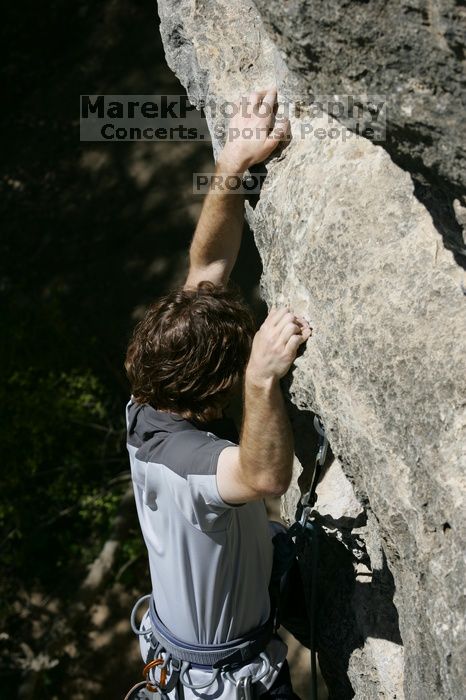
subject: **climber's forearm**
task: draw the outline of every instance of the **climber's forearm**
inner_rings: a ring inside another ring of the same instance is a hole
[[[244,480],[264,494],[279,496],[287,490],[291,479],[293,459],[293,434],[278,379],[261,380],[248,371],[246,373],[244,399],[244,416],[240,442],[240,462]]]
[[[232,187],[234,178],[241,178],[244,173],[241,166],[223,160],[221,154],[215,170],[215,175],[221,178],[222,191],[212,191],[212,187],[216,186],[215,181],[205,199],[201,213],[190,248],[190,267],[185,286],[196,286],[200,281],[208,280],[218,284],[226,284],[236,261],[240,247],[244,222],[244,195],[237,193]],[[224,188],[225,178],[229,178],[230,189]]]
[[[293,459],[293,436],[280,386],[280,379],[286,375],[296,358],[298,348],[310,338],[311,330],[306,320],[295,316],[288,308],[272,308],[270,312],[254,338],[245,377],[243,421],[239,446],[229,446],[221,451],[218,460],[216,476],[220,496],[227,503],[237,504],[283,494],[287,489],[291,480]]]
[[[235,112],[228,125],[226,142],[217,162],[215,175],[219,178],[211,184],[211,189],[205,199],[199,221],[195,231],[190,250],[190,267],[186,283],[187,287],[197,286],[200,281],[207,280],[220,284],[226,284],[236,261],[240,246],[244,221],[244,195],[238,193],[235,178],[241,178],[249,167],[268,158],[282,139],[286,138],[288,123],[284,117],[280,120],[275,118],[276,88],[251,93],[248,98],[243,98],[237,102]]]

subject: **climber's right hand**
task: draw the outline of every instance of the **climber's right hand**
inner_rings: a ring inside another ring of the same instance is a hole
[[[226,143],[218,158],[218,165],[229,172],[242,174],[251,166],[264,160],[274,151],[280,141],[289,137],[289,121],[284,117],[275,116],[277,95],[276,87],[265,90],[254,92],[247,96],[242,97],[236,104],[236,111],[229,123],[226,134]]]
[[[295,316],[288,308],[272,308],[270,312],[254,338],[250,357],[246,372],[247,377],[256,383],[267,382],[279,379],[286,375],[296,357],[299,348],[310,336],[312,332],[308,322],[304,318]]]

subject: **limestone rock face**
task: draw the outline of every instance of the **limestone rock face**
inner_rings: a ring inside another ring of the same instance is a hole
[[[466,123],[463,117],[465,105],[465,62],[466,10],[463,2],[456,0],[373,0],[369,2],[354,2],[350,0],[288,0],[285,4],[279,0],[257,0],[256,4],[275,44],[283,53],[288,66],[298,76],[302,93],[320,95],[355,95],[363,104],[372,95],[386,96],[388,131],[385,145],[394,161],[413,175],[417,195],[430,210],[450,248],[465,250],[451,205],[455,196],[464,196],[466,188]]]
[[[259,198],[245,207],[263,262],[262,290],[268,304],[286,304],[310,320],[314,333],[296,364],[289,383],[290,407],[296,442],[296,478],[284,502],[284,514],[291,521],[300,491],[309,486],[316,437],[311,424],[313,412],[322,416],[333,452],[319,487],[315,515],[325,532],[319,572],[319,657],[331,698],[393,698],[455,700],[465,697],[464,660],[466,653],[464,582],[466,578],[465,529],[466,362],[464,348],[466,309],[459,266],[445,246],[441,228],[416,194],[411,173],[395,164],[385,148],[355,134],[347,140],[313,137],[303,126],[311,119],[313,129],[333,123],[329,116],[311,117],[305,114],[291,118],[292,141],[266,164],[267,175]],[[175,70],[194,104],[231,100],[256,88],[276,83],[282,95],[290,95],[317,75],[293,43],[316,46],[321,93],[335,89],[331,78],[338,73],[343,81],[382,80],[384,61],[393,84],[391,67],[396,41],[386,39],[378,45],[374,70],[359,77],[348,45],[344,68],[336,52],[336,22],[330,23],[328,47],[316,27],[328,27],[322,18],[339,3],[258,3],[262,10],[248,0],[159,0],[162,36],[169,65]],[[408,3],[419,22],[420,47],[410,64],[409,51],[402,55],[405,79],[419,71],[446,92],[458,94],[460,81],[456,69],[459,48],[439,68],[440,53],[432,51],[431,66],[415,66],[429,41],[457,46],[456,34],[432,31],[429,39],[422,26],[424,4],[443,27],[448,19],[456,27],[459,3],[444,18],[439,3]],[[423,172],[436,169],[452,182],[451,209],[462,182],[456,161],[457,145],[443,149],[445,123],[428,108],[416,117],[419,133],[430,125],[436,136],[424,149],[413,135]],[[217,155],[227,119],[207,106],[207,117]],[[375,41],[378,18],[371,10],[369,40]],[[395,128],[391,134],[402,153],[409,147]],[[351,3],[358,6],[357,16],[377,3]],[[356,41],[355,26],[346,41]],[[448,119],[453,119],[454,108],[449,104]],[[461,219],[462,204],[455,205]]]

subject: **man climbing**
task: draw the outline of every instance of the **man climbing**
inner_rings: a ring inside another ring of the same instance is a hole
[[[243,226],[244,196],[224,189],[206,197],[190,250],[190,266],[186,284],[156,301],[134,331],[125,362],[133,393],[127,407],[128,446],[138,515],[148,552],[152,586],[150,608],[142,619],[140,640],[148,686],[172,698],[294,698],[286,660],[286,646],[276,634],[268,587],[272,569],[273,547],[263,498],[282,495],[290,484],[293,455],[293,440],[279,381],[289,370],[301,345],[310,337],[309,325],[286,308],[273,308],[256,334],[249,310],[227,283],[239,250]],[[217,159],[216,175],[242,177],[249,167],[266,159],[284,137],[285,125],[275,120],[276,90],[270,89],[252,94],[229,123],[237,137],[228,141]],[[244,412],[240,440],[232,423],[224,415],[224,407],[243,384]]]

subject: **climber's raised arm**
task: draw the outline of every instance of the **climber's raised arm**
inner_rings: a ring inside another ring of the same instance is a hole
[[[236,261],[240,246],[244,221],[244,196],[233,189],[231,184],[229,190],[226,183],[235,183],[233,177],[241,178],[249,167],[266,159],[285,136],[287,129],[286,120],[275,120],[274,111],[277,95],[275,87],[245,96],[236,103],[237,111],[231,119],[227,130],[226,143],[217,160],[215,174],[221,178],[222,187],[212,187],[206,196],[190,249],[190,267],[185,287],[196,287],[200,281],[209,280],[216,284],[226,284]]]

